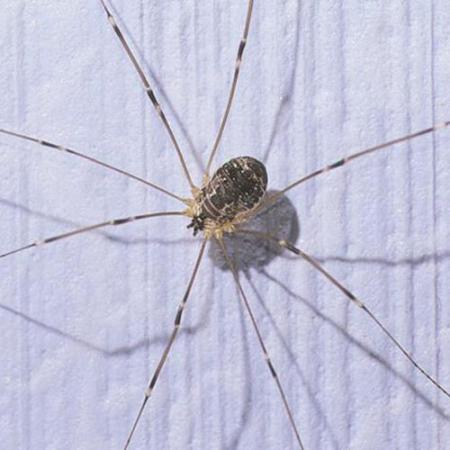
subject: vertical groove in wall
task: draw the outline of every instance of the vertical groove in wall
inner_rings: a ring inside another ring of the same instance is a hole
[[[441,326],[440,315],[441,310],[440,305],[440,297],[439,283],[440,273],[437,254],[439,249],[438,244],[438,198],[438,186],[437,163],[436,150],[437,152],[437,140],[434,134],[431,138],[432,148],[432,201],[433,229],[432,233],[433,239],[433,243],[432,247],[433,251],[434,296],[433,309],[434,315],[433,319],[434,323],[434,347],[435,353],[433,373],[439,381],[440,379],[440,360],[441,352],[439,348],[439,327]],[[436,123],[437,119],[436,108],[433,101],[436,97],[435,86],[436,86],[435,71],[435,3],[432,1],[429,8],[430,22],[430,104],[432,123]],[[442,422],[437,421],[435,431],[436,441],[440,444],[441,430],[441,426]],[[435,393],[434,400],[439,404],[438,393]]]
[[[28,346],[29,340],[29,324],[23,321],[20,325],[20,333],[21,337],[20,350],[21,383],[25,386],[25,396],[20,397],[19,441],[26,448],[30,448],[31,428],[31,411],[30,394],[31,390],[30,381],[30,370]],[[22,123],[26,121],[26,115],[25,104],[27,96],[27,90],[24,81],[26,77],[26,49],[20,45],[20,38],[18,38],[16,66],[18,76],[16,93],[20,100],[16,102],[17,108],[17,117],[19,122]],[[20,301],[20,310],[25,312],[29,311],[29,306],[30,290],[27,282],[29,278],[27,272],[23,275],[19,275],[19,282],[21,285],[18,289]],[[23,42],[26,42],[28,36],[26,32],[26,23],[24,19],[26,16],[26,9],[24,4],[20,10],[16,25],[16,33],[18,37],[23,36]],[[19,217],[19,239],[29,240],[29,219],[22,214]],[[20,197],[28,198],[29,188],[29,179],[27,175],[19,177],[18,189]],[[29,206],[28,201],[25,206]]]

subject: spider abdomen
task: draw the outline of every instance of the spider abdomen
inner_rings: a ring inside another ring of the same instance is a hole
[[[210,180],[202,189],[197,199],[198,213],[193,219],[191,226],[194,227],[194,233],[199,230],[203,230],[209,223],[217,227],[231,222],[239,216],[252,210],[260,203],[264,196],[267,186],[267,172],[264,165],[254,158],[245,156],[232,159],[220,167],[215,173]]]

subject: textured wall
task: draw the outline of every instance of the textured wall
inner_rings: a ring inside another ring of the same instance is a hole
[[[1,260],[0,440],[2,449],[120,449],[167,336],[199,247],[180,218],[168,218],[87,234]],[[349,1],[343,6],[333,1],[257,1],[237,97],[217,162],[246,153],[267,161],[271,188],[280,188],[304,174],[359,149],[450,119],[450,13],[447,1]],[[449,238],[450,132],[446,130],[350,164],[288,193],[300,220],[299,244],[320,259],[331,272],[361,297],[425,367],[450,388],[450,242]],[[284,383],[307,449],[445,449],[450,441],[450,402],[419,374],[366,317],[310,267],[290,257],[280,256],[241,277],[275,364]],[[0,15],[0,125],[73,147],[186,195],[187,187],[173,149],[97,1],[59,1],[3,0]],[[139,428],[132,449],[296,449],[292,432],[254,336],[238,300],[230,274],[216,267],[208,253],[189,301],[181,334]],[[228,90],[246,6],[244,0],[219,2],[115,0],[112,6],[154,84],[197,180],[216,132]],[[178,208],[177,202],[128,179],[69,156],[0,135],[0,252],[83,225],[142,212]]]

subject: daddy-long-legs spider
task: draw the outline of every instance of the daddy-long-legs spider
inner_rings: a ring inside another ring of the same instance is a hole
[[[3,338],[1,432],[5,448],[121,448],[146,383],[165,343],[197,251],[182,219],[168,218],[90,234],[1,260]],[[450,19],[444,3],[356,2],[343,6],[327,3],[287,1],[280,5],[256,3],[236,101],[215,162],[248,153],[267,162],[271,188],[282,187],[300,176],[358,150],[448,119],[449,43],[446,31]],[[448,130],[363,159],[300,187],[289,194],[301,221],[300,244],[321,260],[327,268],[368,304],[425,367],[445,384],[450,375],[446,346],[449,326],[448,293],[447,201],[449,192]],[[446,398],[414,370],[378,329],[319,275],[302,262],[280,257],[242,281],[254,308],[266,342],[284,384],[307,448],[444,448],[449,436]],[[187,186],[175,154],[98,2],[42,3],[10,1],[2,8],[1,126],[72,147],[184,194]],[[181,333],[135,438],[135,448],[294,448],[295,439],[238,298],[230,273],[221,273],[205,258],[183,322],[187,332]],[[198,182],[224,108],[246,10],[246,2],[201,5],[190,2],[114,2],[112,8],[150,77]],[[4,251],[82,225],[143,212],[172,209],[170,199],[91,164],[2,136],[2,242]]]

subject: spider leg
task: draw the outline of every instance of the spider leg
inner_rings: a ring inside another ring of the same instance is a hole
[[[178,307],[175,318],[172,332],[161,356],[157,366],[153,374],[145,391],[143,400],[124,446],[124,450],[128,448],[146,405],[152,393],[164,365],[180,328],[181,324],[182,315],[199,268],[205,249],[207,240],[204,238],[186,290],[181,302]]]
[[[298,444],[301,449],[304,450],[304,447],[301,438],[285,393],[278,375],[270,358],[267,349],[265,345],[257,323],[246,295],[241,284],[235,267],[222,239],[217,239],[222,250],[227,263],[232,273],[241,297],[254,329],[265,360],[276,385],[282,400],[285,410],[287,414],[293,430]]]
[[[372,311],[367,307],[365,303],[356,296],[334,277],[320,264],[310,255],[286,240],[277,237],[266,233],[262,233],[250,230],[240,229],[240,232],[256,235],[262,238],[276,242],[283,248],[301,257],[323,275],[337,288],[346,296],[351,303],[363,310],[401,352],[417,370],[421,372],[427,379],[450,399],[450,393],[419,364],[404,347],[382,323]]]
[[[174,212],[166,212],[148,213],[124,218],[114,219],[91,225],[76,229],[71,231],[46,238],[41,240],[37,240],[31,243],[0,255],[1,258],[15,254],[31,248],[40,246],[90,231],[108,226],[116,226],[140,220],[157,217],[166,216],[184,216],[184,212],[172,211]]]
[[[69,148],[44,140],[27,135],[3,129],[0,129],[0,133],[1,133],[36,143],[44,147],[70,154],[86,160],[121,174],[145,184],[178,200],[184,202],[184,199],[159,186],[140,177],[132,174],[126,171],[116,167],[73,149]]]
[[[315,177],[341,167],[350,162],[358,158],[395,145],[427,134],[450,126],[450,121],[446,121],[428,128],[412,133],[366,149],[350,155],[315,171],[305,176],[290,184],[285,188],[275,194],[272,199],[274,200],[280,197],[293,188]]]
[[[192,190],[196,188],[195,187],[186,164],[183,154],[167,118],[148,80],[123,34],[116,22],[116,20],[107,6],[104,0],[100,0],[109,22],[115,33],[119,39],[128,57],[139,76],[147,95],[151,102],[157,114],[163,123],[169,135],[171,141],[177,153],[185,175]]]
[[[243,34],[239,46],[235,62],[235,66],[233,78],[226,106],[218,131],[207,163],[206,172],[206,176],[209,176],[210,171],[213,159],[216,153],[221,140],[224,129],[227,122],[235,94],[238,80],[240,72],[240,68],[244,51],[247,41],[253,8],[253,0],[249,0]]]

